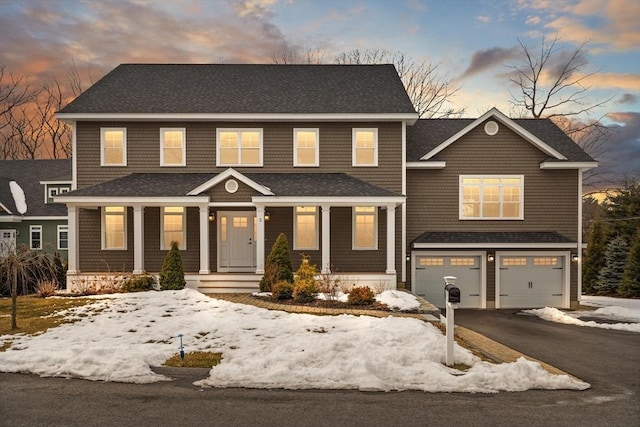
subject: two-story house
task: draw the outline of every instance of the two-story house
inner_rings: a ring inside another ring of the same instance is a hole
[[[26,247],[32,250],[43,251],[53,254],[57,251],[63,260],[67,257],[68,239],[66,209],[64,204],[54,203],[54,196],[70,191],[71,187],[72,163],[70,159],[58,159],[54,160],[0,160],[0,256],[6,255],[10,251],[20,247]]]
[[[188,285],[207,293],[256,290],[269,249],[280,232],[288,235],[294,263],[304,253],[325,272],[334,272],[357,284],[396,287],[400,282],[431,298],[442,291],[442,275],[458,274],[464,291],[465,271],[444,268],[464,266],[479,273],[480,290],[466,293],[476,307],[509,307],[500,296],[510,289],[498,266],[504,262],[524,268],[522,259],[562,264],[560,307],[577,300],[579,273],[569,257],[579,253],[580,170],[595,163],[549,122],[537,130],[493,110],[477,120],[419,120],[393,65],[120,65],[57,114],[73,126],[73,191],[55,199],[68,205],[69,231],[69,284],[76,277],[112,271],[158,272],[172,240],[180,244]],[[535,298],[513,302],[527,307],[540,302]],[[554,213],[544,206],[549,204],[558,207]]]

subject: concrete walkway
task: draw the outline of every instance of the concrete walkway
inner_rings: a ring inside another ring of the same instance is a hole
[[[439,309],[427,301],[417,297],[422,302],[418,313],[407,313],[377,310],[368,310],[353,308],[333,308],[311,307],[299,305],[282,304],[272,301],[255,298],[250,294],[232,293],[228,294],[209,294],[210,297],[236,303],[254,306],[270,310],[278,310],[293,313],[300,313],[316,315],[338,315],[347,314],[359,316],[386,317],[391,316],[398,317],[413,318],[438,324],[439,328],[444,331],[444,324],[440,324]],[[555,367],[526,355],[490,339],[483,335],[461,326],[455,326],[455,338],[459,344],[475,350],[487,359],[497,363],[505,363],[512,362],[521,357],[537,362],[550,373],[558,375],[570,375]]]

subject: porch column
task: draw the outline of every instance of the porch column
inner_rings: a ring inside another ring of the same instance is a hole
[[[144,207],[140,205],[134,205],[133,207],[134,237],[134,265],[133,274],[142,274],[144,271]]]
[[[207,204],[199,206],[200,247],[200,267],[199,274],[210,274],[209,249],[210,244],[209,239],[209,223],[208,219],[209,215],[209,208]]]
[[[256,249],[256,274],[264,274],[265,252],[265,206],[257,206],[256,209],[257,224],[256,243],[255,241]]]
[[[79,274],[78,265],[78,215],[78,208],[75,206],[68,206],[68,250],[67,254],[68,258],[68,268],[67,273],[71,275]]]
[[[388,204],[387,207],[387,263],[386,274],[396,274],[395,265],[395,213],[396,209],[395,204]]]
[[[327,274],[331,272],[330,245],[330,205],[321,205],[322,213],[322,259],[321,274]]]

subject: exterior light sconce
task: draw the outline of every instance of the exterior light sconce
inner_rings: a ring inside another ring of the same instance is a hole
[[[265,221],[269,221],[271,216],[269,211],[265,211],[264,215],[264,219]]]
[[[406,259],[407,262],[411,261],[411,258],[409,254],[408,256],[407,254]]]
[[[210,222],[214,222],[215,220],[215,211],[211,209],[209,210],[208,221]]]
[[[493,263],[495,259],[494,255],[493,253],[489,253],[487,256],[487,258],[488,262]]]
[[[571,261],[575,263],[576,263],[580,260],[579,259],[578,255],[574,253],[574,254],[571,255]]]

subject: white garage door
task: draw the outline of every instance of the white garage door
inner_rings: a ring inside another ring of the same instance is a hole
[[[565,257],[559,256],[505,256],[500,258],[500,280],[499,299],[501,308],[534,308],[547,306],[552,307],[563,307],[564,273],[564,263]]]
[[[481,273],[479,256],[416,256],[415,292],[418,295],[423,297],[436,306],[441,308],[445,307],[444,292],[444,276],[457,276],[456,286],[461,289],[461,302],[458,307],[465,308],[478,308],[482,307],[481,294]]]

